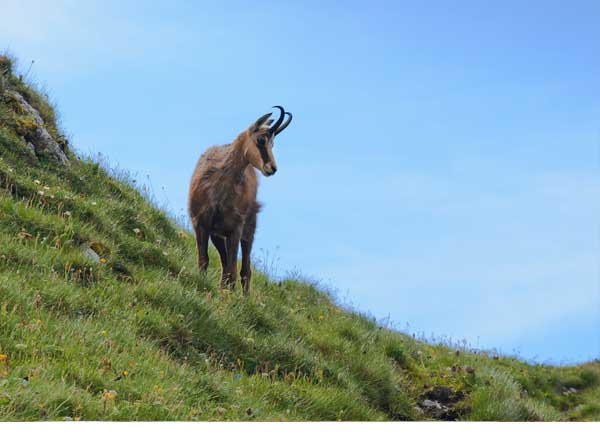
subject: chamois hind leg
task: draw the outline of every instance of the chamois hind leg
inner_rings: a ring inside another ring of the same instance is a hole
[[[199,226],[195,228],[195,232],[197,244],[198,256],[198,265],[201,272],[205,272],[209,264],[208,251],[208,240],[209,236],[206,230]]]
[[[227,251],[225,238],[211,233],[210,237],[212,242],[217,250],[219,254],[222,268],[222,274],[226,270],[227,264]]]

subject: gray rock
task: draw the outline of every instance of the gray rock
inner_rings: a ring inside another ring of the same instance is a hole
[[[35,146],[30,142],[25,141],[26,145],[26,146],[31,153],[35,156],[36,150],[35,151]]]
[[[439,402],[430,400],[429,399],[425,399],[421,404],[422,407],[427,408],[431,408],[442,409],[442,407]]]
[[[35,120],[37,127],[34,132],[31,141],[31,143],[36,153],[39,150],[46,150],[58,161],[62,163],[68,163],[68,158],[61,147],[48,132],[45,127],[44,122],[38,111],[34,108],[24,99],[22,95],[15,91],[9,91],[8,93],[14,98],[25,112]]]
[[[100,256],[92,249],[88,246],[87,245],[83,247],[82,251],[85,256],[97,263],[100,263]]]

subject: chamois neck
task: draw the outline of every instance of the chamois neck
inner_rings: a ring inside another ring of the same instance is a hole
[[[230,180],[234,183],[238,183],[243,179],[245,171],[249,163],[245,156],[243,149],[243,143],[239,137],[234,142],[227,147],[228,149],[223,170],[223,176],[228,180]]]

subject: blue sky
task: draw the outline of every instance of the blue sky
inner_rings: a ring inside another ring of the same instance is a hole
[[[105,153],[113,163],[137,173],[141,181],[149,174],[157,196],[174,214],[184,214],[189,177],[199,154],[209,145],[228,142],[273,105],[281,104],[294,114],[294,122],[278,139],[275,149],[279,170],[276,176],[261,181],[259,197],[264,203],[256,239],[256,258],[271,260],[281,274],[296,270],[335,289],[339,297],[357,308],[417,334],[468,341],[473,347],[490,348],[536,360],[569,363],[600,357],[600,4],[594,1],[466,2],[343,2],[226,2],[165,1],[157,2],[1,1],[0,45],[18,56],[24,68],[34,59],[30,77],[43,83],[61,110],[63,125],[79,151]]]

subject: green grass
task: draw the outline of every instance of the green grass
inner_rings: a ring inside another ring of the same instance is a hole
[[[70,166],[61,166],[29,155],[20,137],[19,112],[5,95],[0,96],[0,420],[417,420],[440,419],[479,420],[600,420],[600,362],[563,368],[525,363],[517,359],[440,344],[429,344],[383,327],[369,317],[341,308],[326,292],[300,278],[275,281],[256,270],[251,294],[245,298],[239,291],[223,292],[218,287],[219,270],[217,254],[211,249],[211,266],[206,276],[197,273],[194,237],[147,200],[125,175],[109,172],[93,160],[77,160],[72,153]],[[53,134],[60,135],[54,111],[45,97],[11,74],[7,81],[39,109]],[[446,409],[441,413],[422,408],[424,399],[439,399]],[[83,253],[89,246],[103,259],[98,264]],[[443,392],[455,396],[444,401]]]

